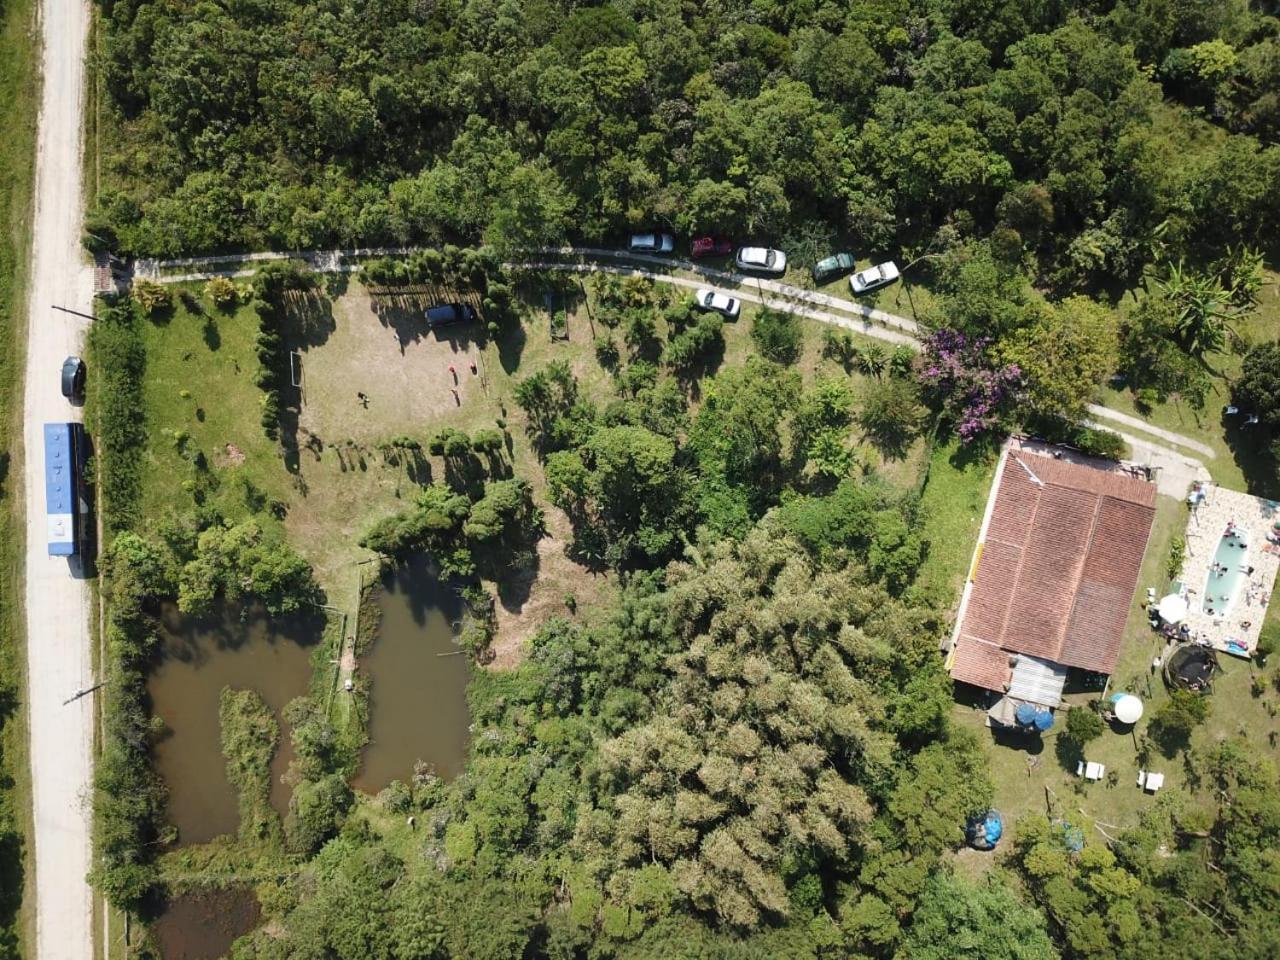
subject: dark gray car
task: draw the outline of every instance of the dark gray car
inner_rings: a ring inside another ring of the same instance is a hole
[[[843,275],[855,269],[856,263],[853,254],[846,252],[839,252],[818,261],[813,268],[812,274],[815,284],[823,284],[835,278]]]
[[[61,371],[61,391],[63,396],[72,400],[79,399],[83,393],[86,375],[86,368],[82,359],[75,356],[69,356],[64,361]]]

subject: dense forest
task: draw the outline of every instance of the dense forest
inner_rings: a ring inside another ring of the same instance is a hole
[[[845,236],[861,250],[924,250],[940,226],[992,237],[1006,257],[1024,254],[1040,281],[1064,291],[1129,279],[1145,262],[1198,249],[1266,239],[1280,208],[1280,32],[1266,5],[1236,0],[928,0],[581,4],[548,0],[379,0],[360,4],[263,0],[178,5],[144,0],[101,0],[104,28],[97,65],[113,118],[104,146],[105,188],[90,218],[91,240],[134,254],[173,255],[232,247],[299,249],[359,243],[485,239],[499,248],[608,237],[636,225],[668,224],[682,231],[764,236],[797,250]]]

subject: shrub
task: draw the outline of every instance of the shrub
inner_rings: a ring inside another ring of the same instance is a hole
[[[167,287],[150,280],[141,279],[134,281],[132,288],[132,296],[147,317],[152,317],[171,309],[173,303],[171,291]]]
[[[761,309],[757,314],[753,323],[751,334],[758,351],[767,359],[784,364],[794,363],[799,358],[803,343],[803,333],[799,320],[791,314],[766,308]]]
[[[1082,748],[1102,735],[1106,729],[1102,719],[1094,709],[1087,707],[1072,707],[1067,712],[1065,728],[1065,736]]]
[[[678,334],[669,341],[664,356],[667,363],[676,370],[685,371],[699,362],[709,358],[723,349],[723,321],[718,315],[706,314],[697,323]]]
[[[1168,701],[1157,710],[1151,721],[1149,732],[1168,756],[1180,749],[1185,749],[1195,728],[1207,718],[1211,711],[1210,699],[1185,690],[1175,690]]]
[[[141,493],[139,462],[147,438],[142,394],[146,352],[133,312],[126,305],[101,310],[98,320],[91,326],[88,338],[90,361],[95,372],[93,397],[98,430],[97,445],[107,456],[100,458],[97,475],[103,503],[103,522],[108,534],[130,528],[139,519],[137,513]]]
[[[1171,542],[1165,568],[1166,578],[1171,580],[1177,577],[1181,571],[1186,557],[1186,545],[1184,537],[1180,535],[1174,537]]]
[[[1074,435],[1072,444],[1087,455],[1106,459],[1121,460],[1127,452],[1127,445],[1120,435],[1111,431],[1092,428],[1080,428]]]
[[[608,370],[616,369],[620,361],[620,352],[618,346],[611,336],[605,334],[597,337],[594,342],[595,355],[601,366]]]
[[[223,277],[216,277],[209,280],[204,287],[204,294],[218,309],[229,310],[234,306],[238,297],[238,291],[235,285],[230,279]]]

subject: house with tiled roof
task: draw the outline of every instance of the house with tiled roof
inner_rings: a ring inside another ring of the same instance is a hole
[[[946,661],[954,680],[1004,694],[1008,700],[1056,708],[1070,668],[1108,676],[1114,669],[1155,513],[1156,485],[1121,468],[1056,457],[1040,446],[1015,440],[1008,444],[1000,460]]]

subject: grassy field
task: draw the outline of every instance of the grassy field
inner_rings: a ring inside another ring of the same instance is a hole
[[[945,598],[957,603],[969,568],[998,459],[998,450],[966,450],[952,440],[937,445],[932,454],[927,481],[922,492],[921,507],[925,520],[925,535],[930,544],[929,551],[917,577],[917,584],[927,595]]]
[[[443,477],[443,462],[424,453],[413,465],[385,451],[386,442],[405,435],[424,441],[445,425],[470,432],[504,423],[509,437],[506,457],[516,475],[529,479],[547,513],[548,535],[539,546],[538,571],[512,571],[519,601],[499,604],[498,664],[512,664],[524,639],[549,615],[564,612],[564,595],[572,593],[583,608],[615,589],[611,576],[590,576],[564,554],[572,532],[566,519],[548,503],[542,471],[513,400],[516,383],[556,359],[569,362],[587,398],[601,406],[615,394],[611,376],[595,358],[594,339],[605,332],[592,296],[570,287],[565,339],[551,339],[551,316],[543,307],[543,289],[528,283],[520,289],[525,319],[494,341],[480,344],[465,327],[426,335],[420,320],[422,307],[448,290],[373,295],[354,281],[329,296],[318,291],[294,302],[286,336],[301,383],[297,417],[285,417],[284,435],[298,453],[287,458],[262,430],[255,347],[257,320],[247,306],[223,313],[203,298],[200,286],[184,287],[172,313],[146,325],[148,447],[144,457],[143,514],[153,521],[185,514],[202,502],[233,518],[247,516],[263,503],[275,505],[280,527],[313,566],[332,603],[353,612],[358,579],[355,564],[372,556],[356,542],[373,521],[406,506],[419,484]],[[906,489],[914,489],[926,454],[923,440],[901,455],[889,458],[854,432],[850,436],[867,466]],[[802,321],[803,349],[795,367],[807,384],[822,376],[847,376],[835,361],[822,358],[822,323]],[[724,325],[724,354],[705,373],[740,364],[755,351],[750,332],[756,308],[749,305],[738,322]],[[688,384],[688,399],[695,410],[701,397],[698,380]],[[856,395],[868,387],[867,377],[848,373]],[[659,319],[657,334],[663,340],[670,333]],[[621,348],[622,330],[611,333]]]
[[[29,0],[12,0],[0,9],[0,101],[7,105],[0,119],[0,413],[0,725],[0,953],[7,945],[33,941],[34,903],[24,903],[25,838],[30,836],[29,785],[24,713],[21,707],[24,656],[21,593],[25,541],[22,504],[22,390],[26,318],[25,299],[31,243],[35,132],[39,96],[38,51],[34,3]]]

